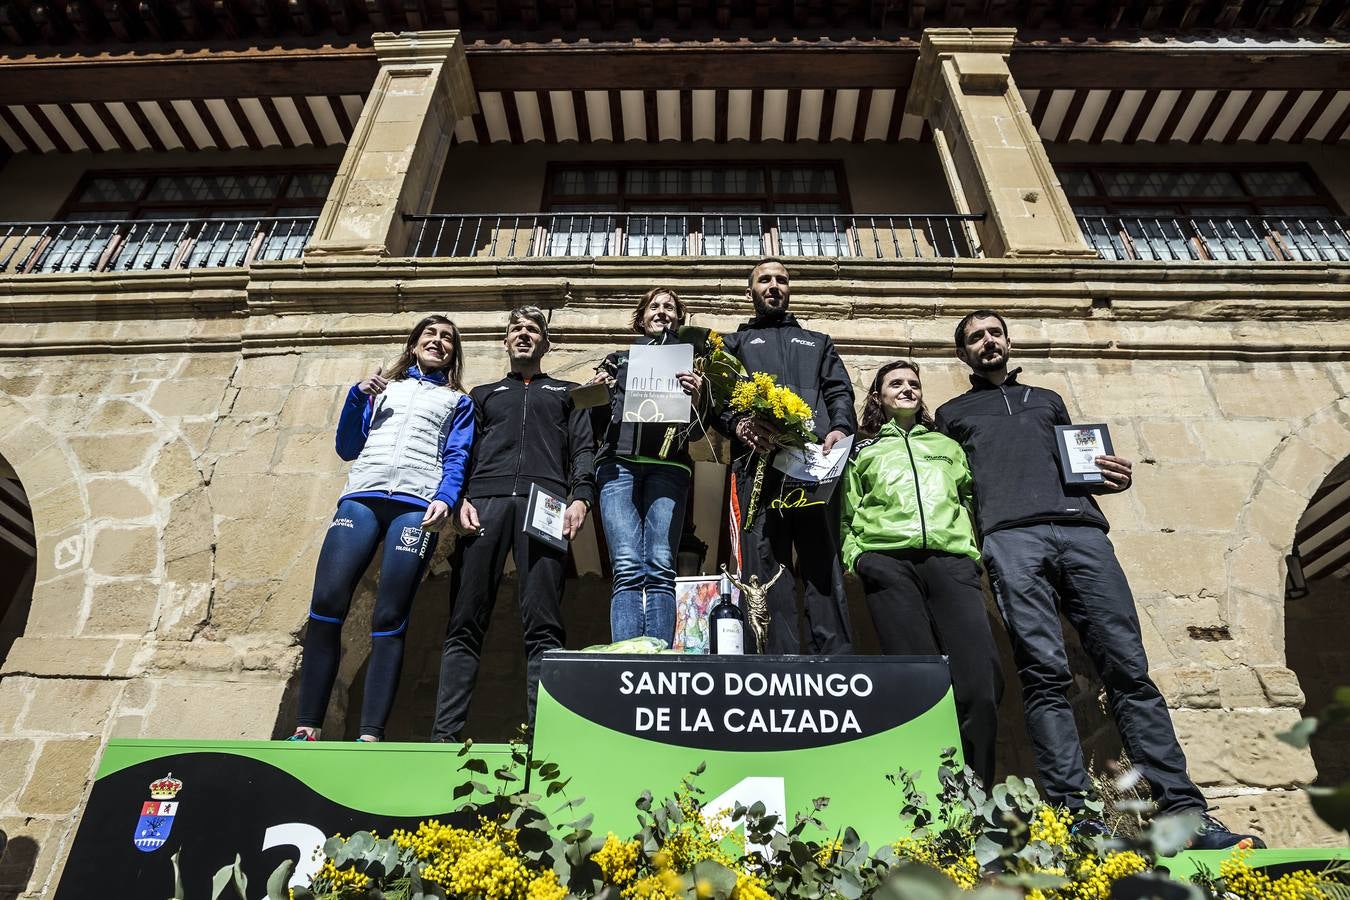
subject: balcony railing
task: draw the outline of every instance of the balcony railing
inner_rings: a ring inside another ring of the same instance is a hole
[[[92,272],[246,266],[255,261],[299,258],[313,230],[317,216],[289,217],[202,218],[0,223],[0,273]]]
[[[1119,260],[1258,262],[1265,261],[1350,261],[1350,218],[1279,216],[1150,217],[1130,216],[1078,216],[1085,239],[1104,259]]]
[[[778,213],[614,212],[598,211],[527,214],[468,214],[405,216],[413,226],[408,255],[416,257],[484,257],[509,258],[625,256],[694,257],[723,256],[765,256],[855,258],[871,259],[974,258],[982,255],[974,224],[984,216],[955,215],[872,214],[802,215]]]

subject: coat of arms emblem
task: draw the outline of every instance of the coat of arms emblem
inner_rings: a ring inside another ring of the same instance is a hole
[[[151,799],[143,803],[132,840],[137,849],[143,852],[153,852],[165,844],[170,833],[179,804],[176,799],[184,783],[170,773],[149,785]]]

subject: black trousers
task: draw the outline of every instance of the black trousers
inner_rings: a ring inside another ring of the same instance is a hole
[[[994,782],[998,712],[1004,684],[996,647],[985,608],[978,563],[968,557],[929,551],[871,551],[863,553],[853,565],[864,585],[866,599],[883,652],[898,655],[947,655],[966,763],[990,787]]]
[[[566,554],[523,533],[527,502],[525,497],[506,496],[474,499],[484,533],[460,538],[452,557],[451,610],[442,652],[436,713],[432,737],[433,741],[458,741],[466,724],[471,697],[478,675],[481,651],[508,553],[513,555],[517,572],[517,599],[521,617],[527,661],[527,717],[533,722],[541,658],[545,651],[563,647],[566,637],[560,608],[565,578]]]
[[[828,502],[794,507],[783,503],[781,474],[768,465],[752,528],[738,531],[743,568],[742,581],[755,574],[765,584],[778,573],[780,564],[787,569],[767,594],[770,621],[765,650],[767,654],[796,654],[802,650],[792,562],[795,548],[799,574],[804,583],[804,605],[808,630],[808,653],[834,655],[852,653],[851,635],[839,548],[839,512],[840,494],[838,488]],[[748,474],[739,466],[732,471],[740,509],[737,519],[747,513],[754,467],[750,466]],[[741,528],[736,521],[730,527]]]
[[[1178,743],[1164,699],[1150,677],[1132,593],[1106,533],[1092,526],[1041,524],[999,530],[985,536],[982,549],[998,605],[1011,638],[1023,688],[1025,712],[1039,774],[1051,802],[1080,807],[1090,784],[1067,691],[1072,682],[1060,618],[1061,611],[1077,632],[1104,685],[1128,757],[1149,784],[1161,812],[1206,808],[1206,799],[1188,776],[1185,756]]]

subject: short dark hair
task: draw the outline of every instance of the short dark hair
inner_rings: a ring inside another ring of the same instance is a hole
[[[775,263],[787,268],[786,263],[781,258],[769,256],[758,260],[753,264],[750,272],[747,278],[747,287],[752,289],[754,282],[754,272],[760,267],[766,264]]]
[[[965,333],[968,326],[973,320],[980,318],[994,318],[998,320],[1003,329],[1005,337],[1008,333],[1008,327],[1005,319],[999,312],[989,309],[981,309],[968,314],[962,318],[956,327],[954,336],[955,346],[958,351],[962,350],[965,346]]]
[[[667,287],[658,286],[651,289],[645,293],[639,301],[633,314],[631,322],[631,329],[639,334],[643,333],[642,322],[643,315],[648,305],[658,296],[667,295],[673,300],[675,306],[677,318],[677,328],[683,325],[687,314],[686,308],[676,291]]]

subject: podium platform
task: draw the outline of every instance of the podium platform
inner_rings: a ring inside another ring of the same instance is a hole
[[[759,801],[789,817],[823,795],[832,800],[823,816],[834,826],[852,825],[873,846],[896,837],[898,795],[884,777],[901,768],[920,773],[919,789],[935,795],[938,758],[944,747],[960,746],[946,664],[941,658],[840,657],[732,657],[553,653],[543,663],[533,757],[557,764],[570,781],[567,796],[585,796],[595,832],[629,835],[636,830],[634,802],[643,790],[668,796],[691,769],[707,765],[698,782],[710,810]],[[314,853],[331,834],[413,827],[428,818],[459,824],[453,788],[472,777],[461,769],[467,757],[481,758],[491,771],[511,761],[509,746],[476,744],[465,758],[459,745],[399,743],[113,740],[105,747],[93,789],[71,848],[55,900],[82,900],[96,884],[99,896],[136,898],[172,896],[171,854],[179,852],[187,897],[210,896],[211,876],[239,853],[250,884],[261,886],[284,859],[298,861],[293,883],[304,884],[319,865]],[[1279,866],[1350,856],[1343,850],[1258,850],[1251,864]],[[1202,862],[1213,870],[1227,853],[1183,853],[1168,864],[1182,878]]]

